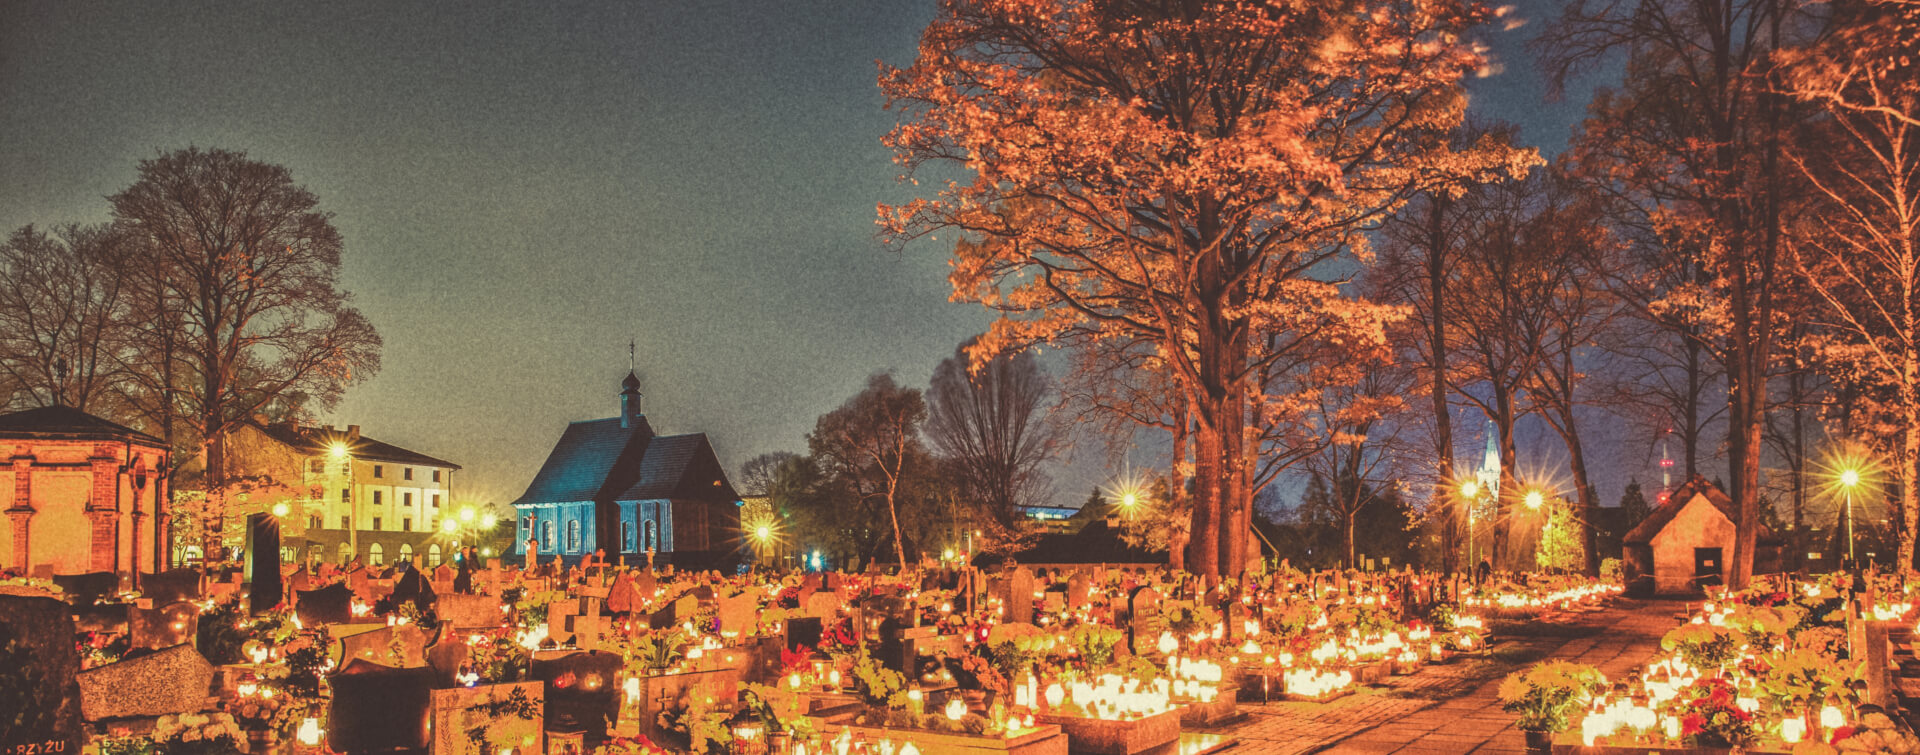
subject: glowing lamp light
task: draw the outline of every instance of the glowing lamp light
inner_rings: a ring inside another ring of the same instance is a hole
[[[336,460],[341,460],[346,459],[349,455],[349,449],[346,443],[340,441],[336,441],[331,444],[329,451],[332,458]]]
[[[1823,706],[1820,712],[1820,723],[1823,728],[1830,730],[1838,729],[1844,727],[1847,723],[1844,713],[1835,705],[1830,704]]]
[[[943,553],[943,559],[951,561],[955,558],[955,551],[951,548],[946,548]]]
[[[1157,649],[1163,654],[1170,655],[1178,649],[1178,642],[1170,632],[1164,630],[1157,643]]]
[[[1528,491],[1524,499],[1524,502],[1528,509],[1538,510],[1544,503],[1544,496],[1542,492],[1538,490]]]
[[[1798,717],[1785,719],[1781,722],[1780,729],[1781,740],[1789,744],[1796,744],[1802,741],[1806,732],[1806,724],[1804,719]]]
[[[441,529],[444,533],[449,534],[455,533],[458,527],[458,523],[453,519],[443,519],[441,523]]]
[[[1126,508],[1130,508],[1136,505],[1137,501],[1137,494],[1132,491],[1125,492],[1121,499],[1121,505]]]
[[[1054,682],[1049,685],[1044,693],[1044,698],[1049,708],[1057,708],[1063,704],[1065,697],[1065,689],[1060,683]]]
[[[771,530],[768,525],[762,524],[757,527],[755,531],[756,538],[763,542],[767,541],[771,536]]]
[[[274,504],[272,508],[272,515],[277,518],[282,518],[286,516],[290,513],[290,508],[288,504],[284,502]]]
[[[959,721],[965,717],[967,713],[967,707],[964,701],[958,697],[953,697],[947,704],[944,711],[945,715],[952,721]]]
[[[1840,474],[1839,480],[1842,485],[1850,488],[1859,484],[1861,477],[1857,469],[1849,468],[1842,471]]]
[[[498,524],[498,519],[496,515],[492,513],[488,513],[481,516],[481,527],[488,529],[494,528]]]
[[[467,507],[464,507],[460,510],[458,515],[460,520],[464,522],[472,522],[477,514],[471,506]]]
[[[1462,497],[1470,499],[1476,497],[1479,492],[1479,484],[1475,481],[1466,481],[1461,484],[1460,493]]]

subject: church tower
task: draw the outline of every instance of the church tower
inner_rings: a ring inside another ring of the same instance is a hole
[[[622,389],[620,393],[620,426],[624,429],[631,428],[635,418],[644,415],[642,395],[639,389],[639,380],[632,370],[622,381]]]
[[[1476,472],[1476,479],[1480,488],[1489,499],[1498,499],[1502,462],[1498,445],[1497,429],[1490,419],[1487,424],[1485,449],[1482,464]]]

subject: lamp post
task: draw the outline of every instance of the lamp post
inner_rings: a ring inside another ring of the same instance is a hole
[[[1460,485],[1460,495],[1467,508],[1469,523],[1469,561],[1468,568],[1470,574],[1476,573],[1478,563],[1476,549],[1477,545],[1476,530],[1476,506],[1480,488],[1476,480],[1467,480]]]
[[[349,504],[348,541],[352,556],[357,557],[359,553],[357,532],[359,523],[358,512],[358,497],[352,490],[353,471],[352,466],[352,459],[348,445],[342,441],[336,441],[331,444],[330,453],[332,460],[343,465],[346,482],[347,500]]]
[[[1857,567],[1855,549],[1853,502],[1853,491],[1860,481],[1860,474],[1858,470],[1853,468],[1847,468],[1840,473],[1839,480],[1845,496],[1845,506],[1846,532],[1848,540],[1848,562]]]

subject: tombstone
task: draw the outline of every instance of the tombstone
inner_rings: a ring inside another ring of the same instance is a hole
[[[1034,590],[1035,582],[1032,574],[1023,567],[1014,569],[1007,583],[1006,604],[1007,608],[1006,621],[1010,623],[1032,623],[1034,618],[1033,610]]]
[[[547,619],[549,636],[556,642],[564,644],[572,641],[571,618],[582,611],[581,600],[556,599],[549,604]]]
[[[652,612],[648,618],[648,624],[650,629],[663,629],[670,628],[679,623],[678,602],[668,605],[657,611]]]
[[[709,584],[702,584],[692,589],[688,594],[695,600],[704,602],[713,600],[717,597],[715,591]]]
[[[336,583],[323,588],[297,593],[296,615],[305,626],[319,627],[329,624],[344,624],[352,621],[352,602],[355,595],[345,584]]]
[[[8,718],[0,718],[0,752],[13,753],[29,752],[78,754],[85,739],[81,721],[81,698],[74,674],[80,665],[74,641],[75,630],[69,607],[58,599],[46,597],[0,596],[0,687],[18,696],[19,709],[7,711]]]
[[[642,605],[652,600],[659,589],[657,579],[651,571],[639,571],[633,580],[633,588],[642,601]]]
[[[282,602],[284,597],[281,564],[280,533],[278,519],[265,512],[250,515],[247,520],[247,572],[249,584],[249,612],[256,615],[269,611]]]
[[[115,595],[118,591],[119,577],[112,572],[95,572],[86,574],[68,575],[54,575],[51,580],[64,591],[67,602],[75,606],[88,606]]]
[[[1159,592],[1150,586],[1135,588],[1129,600],[1129,622],[1130,648],[1135,655],[1146,655],[1157,652],[1158,635],[1153,630],[1161,597]]]
[[[418,610],[427,610],[434,605],[436,594],[433,584],[418,569],[407,569],[392,588],[391,597],[396,606],[403,601],[412,602]]]
[[[758,600],[752,592],[746,592],[736,596],[720,599],[717,614],[719,623],[718,628],[721,633],[733,632],[742,637],[753,635],[756,626],[758,611]]]
[[[1049,590],[1043,593],[1042,611],[1048,614],[1056,614],[1065,610],[1067,606],[1065,590]]]
[[[429,647],[426,654],[427,665],[438,673],[443,681],[454,679],[471,654],[470,650],[463,637],[450,637]]]
[[[433,690],[430,694],[430,709],[432,740],[429,755],[496,755],[493,751],[475,745],[471,732],[478,729],[482,740],[501,751],[540,753],[545,718],[539,713],[543,709],[544,689],[540,682],[511,683]],[[516,715],[490,715],[492,707],[509,700],[517,694],[532,703],[533,717],[521,718]]]
[[[350,755],[367,755],[398,750],[423,751],[429,744],[429,713],[436,672],[428,668],[393,668],[354,657],[328,679],[334,692],[330,707],[327,743],[332,750]]]
[[[808,615],[829,620],[836,618],[845,606],[845,602],[838,592],[816,592],[803,604],[804,610]]]
[[[484,594],[468,594],[444,593],[439,595],[436,603],[435,614],[438,620],[456,629],[496,628],[502,625],[505,614],[501,611],[502,603],[498,597]]]
[[[601,602],[598,598],[580,597],[576,612],[567,617],[565,628],[576,646],[586,650],[595,650],[610,628],[608,617],[600,613]]]
[[[588,744],[598,744],[605,739],[608,726],[619,717],[620,689],[616,677],[624,662],[621,654],[596,651],[579,651],[554,659],[535,659],[531,661],[529,679],[545,683],[547,727],[557,730],[585,731]]]
[[[402,626],[387,626],[341,638],[344,658],[362,660],[384,666],[403,668],[414,668],[426,665],[425,650],[431,638],[428,632],[413,624]]]
[[[124,633],[128,630],[129,606],[125,604],[109,603],[73,606],[72,613],[77,631],[88,632]]]
[[[373,590],[372,578],[364,566],[356,565],[345,576],[344,583],[351,592],[363,602],[371,604],[379,598]]]
[[[153,601],[155,605],[163,605],[180,601],[196,601],[202,596],[201,575],[197,570],[183,568],[162,572],[141,575],[139,582],[143,596]]]
[[[791,651],[803,646],[818,649],[824,632],[824,623],[821,617],[802,617],[787,619],[784,635],[787,650]]]
[[[200,612],[195,604],[181,601],[150,609],[134,607],[129,609],[128,619],[129,637],[129,649],[163,649],[193,641],[197,633],[197,624]]]
[[[1076,611],[1089,606],[1092,601],[1089,591],[1092,587],[1092,582],[1084,573],[1076,571],[1068,581],[1065,595],[1067,607]]]
[[[606,598],[606,605],[609,612],[615,615],[625,615],[639,609],[644,603],[631,578],[623,575],[617,578],[610,589]]]
[[[77,673],[76,680],[79,688],[82,718],[89,722],[132,717],[151,717],[198,712],[205,706],[215,667],[191,645],[182,644]]]
[[[439,588],[443,584],[450,586],[458,575],[457,571],[445,563],[443,563],[431,571],[431,578],[437,592],[447,592]]]
[[[316,580],[304,566],[293,567],[292,572],[286,577],[288,592],[297,599],[299,592],[312,589]]]

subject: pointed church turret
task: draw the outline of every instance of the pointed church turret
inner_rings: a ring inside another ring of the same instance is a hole
[[[628,375],[622,380],[622,390],[619,395],[621,403],[620,421],[622,429],[632,427],[633,419],[644,415],[642,395],[639,389],[640,382],[634,372],[630,371]]]

